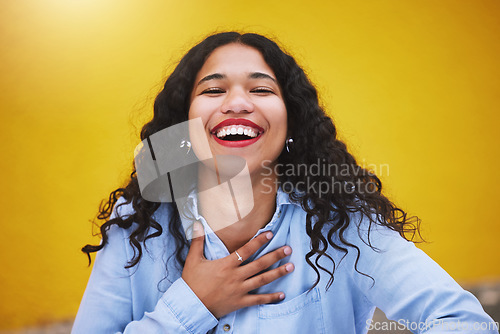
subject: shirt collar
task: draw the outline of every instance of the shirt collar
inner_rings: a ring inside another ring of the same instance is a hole
[[[198,194],[195,188],[189,194],[186,198],[178,201],[180,214],[181,219],[185,228],[186,234],[190,233],[188,228],[194,220],[201,222],[207,235],[215,234],[204,218],[199,214],[198,207]],[[257,231],[257,232],[252,239],[263,232],[268,231],[272,231],[275,235],[279,228],[282,215],[285,211],[285,207],[289,205],[296,205],[300,206],[300,204],[291,201],[289,193],[282,190],[281,187],[278,187],[276,197],[276,209],[269,223]]]

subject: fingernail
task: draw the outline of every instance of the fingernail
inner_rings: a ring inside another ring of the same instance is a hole
[[[285,267],[285,268],[287,272],[291,272],[292,271],[294,267],[293,264],[287,264]]]
[[[285,296],[282,292],[279,296],[279,299],[282,300],[286,297]]]
[[[288,256],[289,255],[292,253],[292,249],[289,247],[285,247],[284,250],[284,254]]]
[[[271,239],[273,237],[273,233],[272,232],[268,232],[266,235],[266,236],[267,239]]]

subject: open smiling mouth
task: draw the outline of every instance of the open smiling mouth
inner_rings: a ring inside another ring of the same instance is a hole
[[[239,125],[232,125],[230,126],[221,127],[212,132],[213,138],[220,144],[224,146],[235,147],[240,147],[249,145],[254,143],[259,139],[263,132],[255,128],[247,126]]]
[[[218,129],[215,133],[216,137],[222,140],[227,141],[234,141],[249,140],[257,137],[260,135],[260,131],[256,129],[250,127],[242,126],[228,126],[230,127],[225,127]]]

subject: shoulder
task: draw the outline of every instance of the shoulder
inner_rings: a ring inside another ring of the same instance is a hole
[[[377,214],[372,214],[369,216],[358,211],[354,213],[349,214],[350,221],[349,225],[346,229],[345,235],[348,240],[357,244],[363,244],[372,248],[379,248],[382,250],[386,248],[388,244],[400,243],[404,244],[411,243],[401,236],[399,232],[389,227],[388,225],[382,224],[381,219]]]
[[[169,231],[169,222],[173,212],[173,206],[163,202],[153,214],[152,217],[160,226],[143,225],[138,222],[136,217],[134,216],[136,212],[132,203],[121,197],[115,204],[112,213],[110,217],[110,221],[117,218],[124,220],[128,219],[132,217],[132,222],[125,224],[116,220],[106,229],[106,240],[104,248],[98,252],[98,256],[114,259],[121,258],[121,263],[127,263],[141,254],[141,261],[148,257],[156,258],[162,255],[165,250],[174,244],[174,242],[170,242],[172,238]],[[146,237],[161,232],[160,234],[154,237],[148,238]]]
[[[321,235],[328,244],[326,252],[337,264],[341,263],[344,268],[350,271],[359,265],[371,267],[371,264],[390,259],[395,259],[405,254],[413,254],[418,251],[413,242],[407,240],[401,236],[399,232],[394,230],[389,227],[382,224],[378,221],[376,215],[368,216],[358,211],[359,212],[348,212],[348,216],[349,220],[348,224],[339,222],[338,213],[332,213],[329,220],[321,228]]]
[[[321,213],[321,219],[328,220],[320,227],[322,236],[328,239],[330,234],[333,241],[340,242],[344,244],[348,243],[361,248],[384,248],[388,245],[396,243],[404,245],[413,243],[409,242],[397,231],[382,223],[379,215],[375,213],[368,215],[354,209],[346,210],[346,215],[348,219],[347,223],[343,224],[339,221],[340,211],[335,204],[331,203],[331,211],[326,213]],[[278,195],[278,204],[282,203],[291,204],[295,213],[303,219],[304,233],[306,232],[305,223],[308,214],[304,208],[304,203],[303,199],[306,195],[305,193],[296,191],[288,193],[279,190]],[[320,229],[314,225],[318,224],[318,216],[310,217],[313,231]],[[315,204],[313,200],[309,198],[306,202],[306,206],[310,208],[314,208]]]
[[[121,218],[123,220],[127,219],[136,214],[136,212],[133,206],[132,202],[128,202],[124,197],[120,197],[115,204],[111,215],[110,220],[117,218]],[[173,206],[169,203],[161,203],[157,210],[153,213],[152,218],[160,225],[163,230],[168,229],[168,224],[171,217],[174,211]],[[109,230],[109,234],[115,234],[120,233],[128,237],[135,231],[139,228],[139,224],[135,219],[129,227],[122,227],[116,224],[112,224]]]

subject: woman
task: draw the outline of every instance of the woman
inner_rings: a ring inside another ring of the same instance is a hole
[[[361,168],[336,135],[336,129],[319,105],[316,91],[300,67],[273,42],[259,35],[230,32],[210,36],[187,53],[170,76],[155,101],[153,120],[143,127],[141,134],[144,146],[140,150],[130,182],[125,188],[114,191],[98,217],[107,221],[101,226],[102,244],[82,248],[88,254],[98,251],[95,264],[73,328],[73,333],[207,333],[224,332],[247,333],[366,333],[376,305],[390,318],[400,321],[416,332],[453,331],[498,333],[476,299],[457,285],[440,267],[408,241],[418,230],[418,218],[410,217],[381,194],[381,182],[375,175]],[[169,176],[155,186],[148,186],[143,171],[153,160],[158,171],[161,141],[157,134],[187,123],[190,141],[175,135],[188,160],[196,156],[195,168],[178,168],[179,173],[157,173]],[[157,203],[166,196],[169,203]]]

